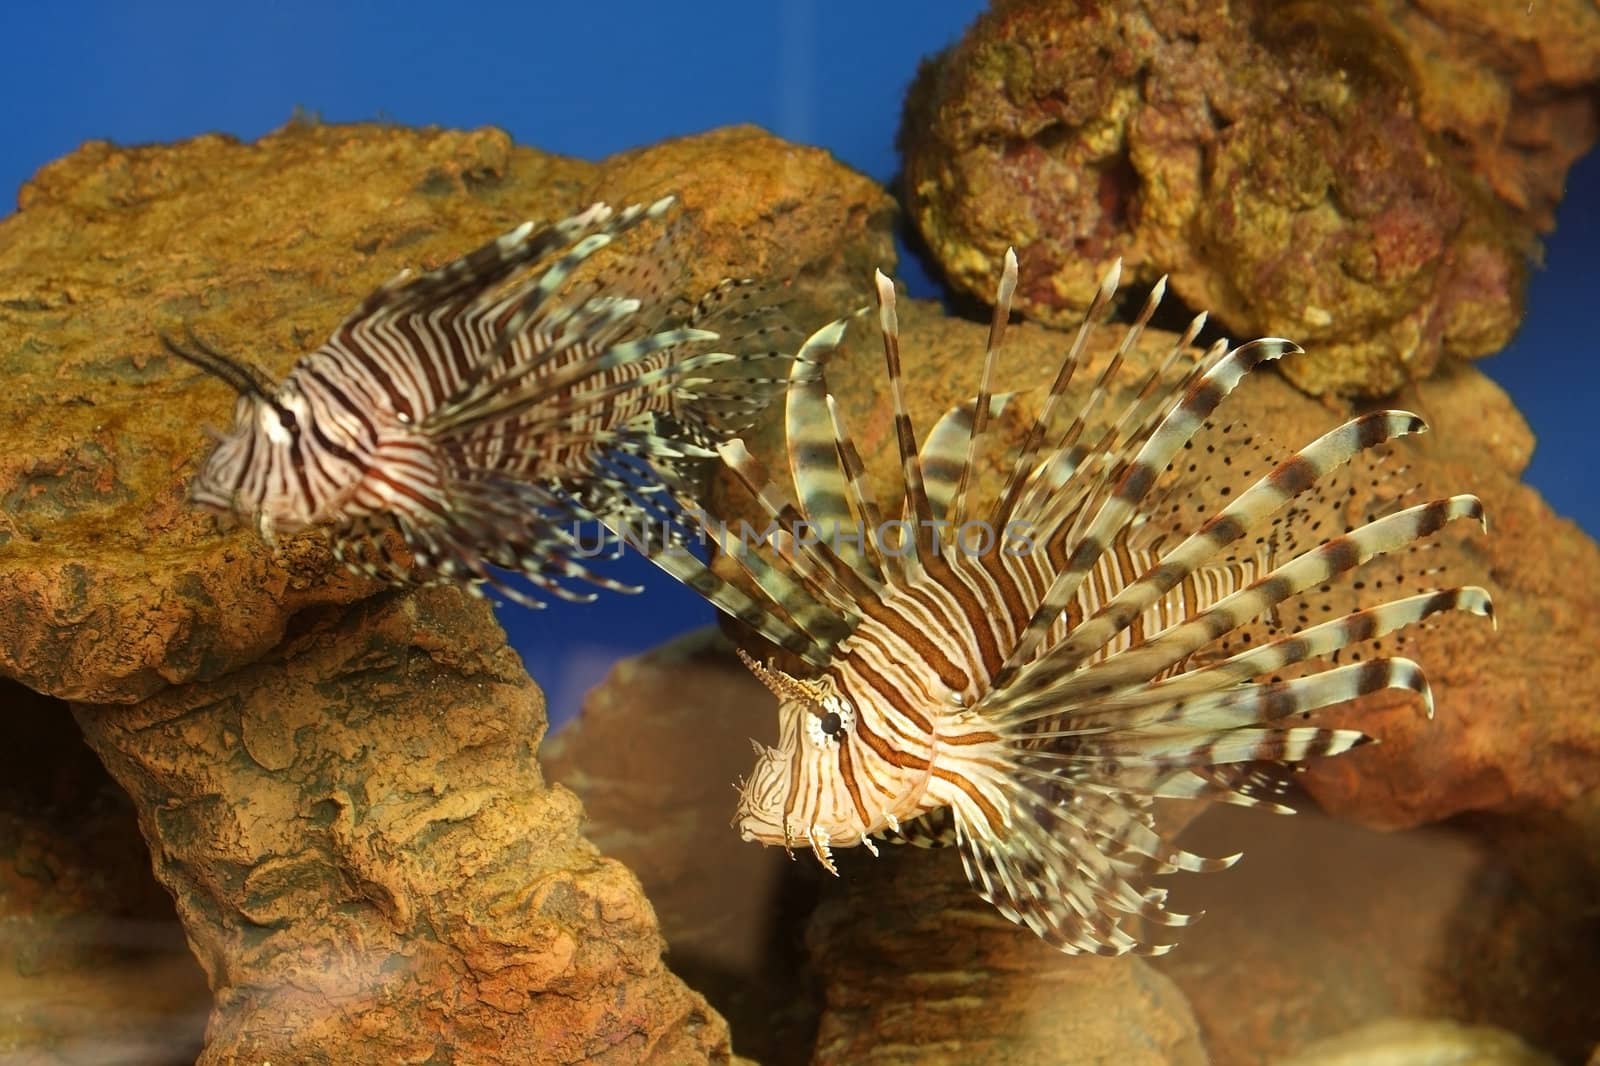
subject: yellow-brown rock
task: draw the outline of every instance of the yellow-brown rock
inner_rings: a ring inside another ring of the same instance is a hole
[[[211,682],[172,687],[133,706],[78,704],[75,714],[93,748],[136,803],[159,877],[170,891],[217,1000],[201,1062],[209,1066],[270,1062],[376,1064],[447,1058],[482,1063],[673,1063],[729,1060],[726,1027],[702,999],[665,968],[655,916],[632,874],[581,837],[582,808],[571,792],[545,786],[537,761],[545,706],[485,604],[452,589],[375,597],[352,609],[300,620],[295,633],[264,659]]]
[[[1446,357],[1474,357],[1500,350],[1519,323],[1527,259],[1551,223],[1566,169],[1595,139],[1594,85],[1600,78],[1600,10],[1582,0],[1521,6],[1391,0],[1374,4],[1174,2],[1111,4],[998,0],[955,47],[925,66],[908,101],[902,136],[909,213],[951,282],[982,301],[990,296],[989,267],[1011,243],[1022,257],[1018,309],[1040,320],[1071,325],[1091,298],[1099,269],[1121,255],[1129,279],[1147,284],[1168,273],[1175,293],[1193,309],[1209,309],[1234,336],[1280,335],[1298,339],[1309,354],[1283,362],[1283,372],[1310,393],[1384,395],[1428,374]]]

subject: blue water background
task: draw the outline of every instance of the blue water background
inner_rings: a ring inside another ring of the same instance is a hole
[[[521,3],[468,4],[287,2],[239,5],[179,0],[147,3],[9,3],[0,12],[0,33],[10,45],[0,75],[0,201],[14,206],[16,190],[39,166],[96,137],[127,144],[176,140],[215,130],[250,140],[278,127],[299,107],[330,122],[380,118],[409,125],[501,126],[526,145],[587,158],[731,123],[756,123],[794,141],[821,145],[852,166],[886,183],[899,167],[893,144],[904,91],[921,58],[956,40],[984,5],[976,0],[888,0],[857,4],[707,0],[691,4],[617,2],[605,5]],[[1511,394],[1540,438],[1527,478],[1563,514],[1600,533],[1597,462],[1588,452],[1600,380],[1589,302],[1600,297],[1600,156],[1592,152],[1569,175],[1567,199],[1530,290],[1526,319],[1513,345],[1480,365]],[[644,598],[607,597],[593,606],[500,611],[513,642],[549,695],[554,721],[568,719],[613,662],[713,618],[700,599],[633,558],[624,573],[648,586]],[[937,295],[937,287],[903,249],[900,272],[914,295]]]

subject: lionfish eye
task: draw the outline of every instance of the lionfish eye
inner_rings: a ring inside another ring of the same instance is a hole
[[[807,702],[808,713],[806,729],[812,742],[819,747],[833,747],[843,743],[847,735],[854,726],[856,715],[853,705],[843,696],[831,694],[816,702]]]

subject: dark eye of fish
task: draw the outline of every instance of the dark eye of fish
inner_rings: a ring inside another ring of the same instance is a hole
[[[822,716],[819,723],[822,732],[828,737],[837,739],[842,733],[842,721],[839,715],[835,712],[830,711]]]

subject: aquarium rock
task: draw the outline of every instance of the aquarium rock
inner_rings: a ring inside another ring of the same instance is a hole
[[[1432,372],[1443,358],[1490,355],[1507,344],[1520,318],[1526,274],[1540,233],[1550,229],[1567,168],[1594,140],[1600,124],[1593,88],[1600,79],[1600,9],[1582,2],[1495,4],[1393,0],[1371,5],[1303,3],[1021,3],[999,0],[952,49],[925,64],[908,98],[901,136],[908,214],[948,278],[973,299],[989,300],[990,266],[1010,243],[1022,257],[1017,307],[1025,315],[1070,326],[1090,303],[1099,266],[1120,254],[1136,285],[1170,273],[1173,293],[1238,339],[1265,334],[1294,338],[1308,352],[1283,361],[1282,372],[1307,392],[1382,395]]]

